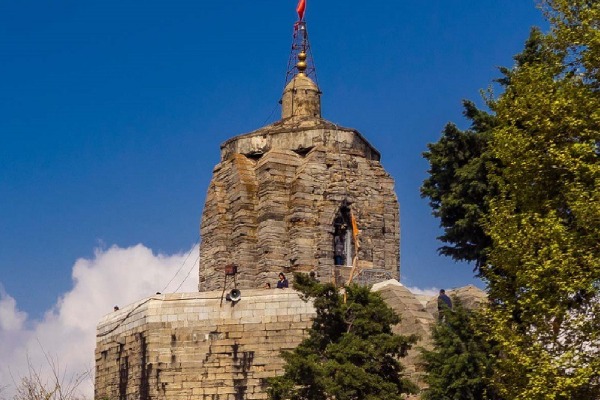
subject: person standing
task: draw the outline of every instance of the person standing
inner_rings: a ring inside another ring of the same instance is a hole
[[[344,240],[341,234],[339,233],[334,236],[334,265],[337,266],[342,266],[344,263],[344,258],[345,249]]]
[[[452,308],[452,302],[449,296],[447,296],[444,289],[440,289],[437,301],[438,305],[439,319],[443,321],[444,314],[447,310],[451,310]]]

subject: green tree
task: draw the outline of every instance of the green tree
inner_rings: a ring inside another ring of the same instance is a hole
[[[460,400],[501,399],[496,394],[491,382],[497,351],[489,340],[483,320],[483,316],[479,311],[466,309],[457,297],[453,297],[453,308],[445,313],[444,320],[437,323],[432,330],[433,350],[422,349],[423,364],[427,373],[425,380],[429,386],[423,396],[423,400]]]
[[[398,358],[404,356],[416,338],[392,334],[392,326],[399,323],[399,317],[388,307],[377,293],[373,293],[366,287],[354,285],[345,288],[346,301],[338,288],[331,284],[321,284],[303,274],[296,274],[294,286],[308,299],[313,299],[316,315],[308,336],[293,352],[282,352],[286,365],[282,376],[270,379],[268,393],[271,400],[326,400],[334,398],[338,400],[400,400],[403,393],[415,392],[416,386],[403,376]]]
[[[534,28],[522,54],[515,57],[515,67],[502,70],[504,76],[499,80],[505,90],[497,99],[487,99],[494,116],[494,126],[487,131],[486,147],[482,153],[473,152],[474,159],[464,162],[443,178],[451,181],[445,185],[451,188],[471,185],[470,177],[460,173],[463,166],[484,158],[491,161],[484,181],[490,189],[479,204],[479,215],[471,229],[488,237],[489,241],[482,251],[484,258],[479,264],[479,273],[488,285],[490,298],[494,305],[488,309],[486,317],[490,339],[496,341],[501,355],[496,365],[493,380],[502,397],[513,399],[600,399],[600,256],[600,2],[587,0],[547,0],[539,2],[552,28],[546,35]],[[464,219],[447,220],[451,229],[465,227]],[[448,204],[464,202],[469,205],[470,198],[450,197]],[[440,196],[442,208],[446,198]]]
[[[465,131],[458,129],[454,123],[446,124],[439,142],[428,144],[428,151],[422,154],[430,163],[429,175],[421,187],[421,196],[428,198],[433,211],[433,215],[440,219],[440,224],[445,233],[438,238],[446,244],[439,249],[441,254],[451,257],[456,260],[475,262],[475,272],[485,265],[492,242],[490,237],[484,228],[485,220],[489,212],[488,199],[498,195],[493,175],[502,168],[499,159],[495,158],[489,150],[489,144],[494,130],[499,124],[496,115],[477,108],[473,102],[466,100],[462,102],[464,109],[463,115],[470,121],[471,127]],[[522,52],[514,57],[515,70],[531,62],[540,61],[548,57],[542,43],[543,35],[539,29],[533,28]],[[504,88],[509,87],[514,69],[499,67],[502,77],[495,80]],[[490,106],[494,100],[485,99]]]
[[[490,238],[483,230],[483,219],[487,212],[486,198],[493,189],[488,176],[492,161],[488,156],[487,150],[491,130],[496,124],[494,116],[479,109],[470,101],[464,101],[464,114],[471,122],[471,129],[461,130],[451,123],[447,124],[439,141],[428,145],[429,150],[422,155],[430,162],[429,176],[421,186],[421,195],[428,198],[433,211],[433,215],[439,218],[444,234],[438,238],[446,244],[439,249],[440,253],[456,260],[474,261],[476,270],[485,263],[487,251],[490,245]]]
[[[600,224],[600,167],[599,158],[600,128],[600,94],[597,80],[600,63],[600,2],[580,1],[548,1],[543,3],[552,25],[552,31],[542,38],[540,52],[543,56],[512,70],[506,92],[491,104],[499,122],[493,133],[489,151],[503,166],[494,177],[499,193],[489,199],[486,231],[493,240],[488,262],[481,272],[489,284],[491,297],[498,303],[490,312],[493,337],[499,342],[503,357],[499,360],[497,382],[504,395],[509,398],[544,399],[580,399],[600,397]]]
[[[543,12],[551,24],[551,33],[548,37],[549,43],[554,51],[562,53],[563,59],[561,63],[565,71],[576,73],[584,79],[586,86],[595,91],[600,90],[600,65],[598,61],[600,57],[600,28],[599,24],[600,16],[600,6],[596,0],[540,0]]]

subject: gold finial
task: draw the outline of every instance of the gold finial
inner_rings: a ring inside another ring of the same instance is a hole
[[[298,61],[296,65],[297,69],[298,69],[299,73],[304,73],[307,67],[306,59],[307,57],[306,53],[303,51],[298,54]]]

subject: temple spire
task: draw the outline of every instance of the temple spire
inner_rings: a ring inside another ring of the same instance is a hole
[[[321,118],[321,106],[320,97],[321,93],[316,82],[316,72],[313,60],[304,17],[306,5],[306,0],[300,0],[298,4],[297,9],[299,19],[294,25],[293,39],[286,77],[286,82],[281,100],[282,108],[282,119],[286,119],[296,117]]]
[[[294,25],[292,45],[287,69],[285,85],[287,85],[296,74],[300,73],[304,74],[317,83],[316,71],[307,30],[307,26],[304,17],[306,6],[306,0],[300,0],[297,7],[298,16],[298,20]]]

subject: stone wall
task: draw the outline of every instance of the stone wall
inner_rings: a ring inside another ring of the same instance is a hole
[[[279,272],[314,271],[322,281],[330,281],[335,275],[340,280],[346,280],[349,268],[334,267],[334,217],[346,201],[355,216],[360,234],[359,268],[364,269],[386,271],[385,279],[399,277],[400,235],[399,206],[394,189],[394,182],[381,165],[378,152],[357,132],[314,117],[294,117],[245,135],[238,136],[223,143],[221,161],[214,169],[202,216],[200,258],[200,291],[222,289],[224,284],[223,267],[228,264],[239,264],[237,283],[239,288],[258,288],[269,282],[274,283]]]
[[[436,322],[435,318],[416,297],[413,293],[397,281],[391,280],[379,283],[373,286],[372,291],[378,291],[388,306],[394,310],[401,318],[401,323],[394,327],[393,332],[397,334],[406,335],[415,335],[419,337],[419,342],[408,352],[407,356],[401,359],[401,362],[405,368],[405,373],[415,382],[421,387],[425,387],[423,380],[424,371],[420,363],[420,352],[419,348],[431,348],[431,336],[430,331]]]
[[[283,361],[280,356],[281,351],[294,349],[307,334],[315,314],[311,303],[304,302],[294,290],[289,289],[242,290],[242,298],[237,304],[225,300],[223,291],[179,294],[157,295],[126,307],[105,317],[100,323],[97,330],[95,399],[126,400],[168,399],[173,400],[223,400],[266,399],[265,379],[283,373]],[[379,292],[386,303],[400,315],[402,322],[393,328],[396,334],[419,336],[420,340],[402,361],[408,377],[423,387],[423,371],[420,364],[418,347],[431,347],[430,330],[435,323],[435,317],[424,305],[435,303],[435,295],[421,301],[405,287],[395,280],[388,280],[373,286],[372,290]],[[447,291],[459,297],[469,307],[477,307],[485,301],[485,293],[473,286]]]
[[[295,348],[304,337],[314,314],[312,305],[301,300],[297,293],[291,289],[243,290],[241,302],[233,303],[221,298],[222,292],[157,295],[126,307],[105,317],[97,327],[95,399],[126,400],[166,399],[173,400],[221,400],[266,399],[263,389],[265,378],[282,373],[283,361],[280,356],[280,351]]]

